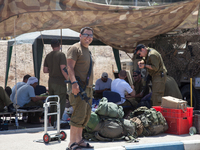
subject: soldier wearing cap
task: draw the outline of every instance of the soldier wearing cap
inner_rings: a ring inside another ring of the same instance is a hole
[[[152,78],[152,98],[151,98],[153,107],[154,106],[158,106],[161,105],[162,96],[164,96],[165,87],[167,70],[165,66],[162,58],[160,53],[156,51],[156,50],[152,48],[148,48],[143,45],[144,44],[138,44],[136,48],[134,54],[136,54],[143,58],[142,60],[138,62],[139,69],[146,68],[149,74]]]
[[[111,90],[111,85],[112,79],[108,78],[108,74],[105,72],[103,72],[101,78],[96,81],[95,86],[95,99],[101,99],[103,96],[103,91],[110,90]]]
[[[135,70],[137,71],[133,71],[133,77],[134,81],[133,85],[136,93],[134,97],[135,97],[135,100],[139,103],[141,101],[142,97],[143,97],[147,94],[149,94],[144,89],[143,83],[142,80],[141,74],[139,70]]]

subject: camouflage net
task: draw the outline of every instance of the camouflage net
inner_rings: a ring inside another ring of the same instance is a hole
[[[180,84],[180,79],[182,74],[186,74],[188,78],[192,78],[196,76],[200,71],[200,46],[199,39],[200,41],[200,36],[196,30],[190,31],[192,30],[185,32],[180,33],[182,34],[170,35],[161,35],[156,37],[148,42],[145,43],[145,45],[154,48],[160,52],[162,56],[163,60],[168,71],[168,74],[174,78],[178,84],[179,86]],[[189,48],[192,47],[192,49]]]
[[[24,33],[55,29],[62,29],[69,28],[75,31],[79,32],[82,27],[88,26],[93,28],[94,32],[94,37],[105,44],[128,53],[133,53],[138,42],[157,36],[157,35],[166,33],[173,30],[192,28],[197,27],[197,19],[200,0],[195,0],[173,3],[162,5],[146,7],[135,6],[108,5],[78,0],[0,0],[0,37],[18,35]]]

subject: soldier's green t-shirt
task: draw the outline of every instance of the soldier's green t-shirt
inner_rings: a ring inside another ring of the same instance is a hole
[[[136,95],[140,93],[141,93],[141,92],[143,89],[143,84],[141,79],[139,82],[135,82],[133,83],[136,94],[135,92],[135,96]],[[136,98],[135,97],[136,101],[140,101],[142,99],[140,98]]]
[[[48,54],[47,55],[44,62],[44,66],[47,67],[48,67],[49,71],[49,81],[50,83],[59,84],[65,86],[66,86],[65,79],[65,78],[62,73],[60,67],[60,65],[66,65],[66,57],[64,53],[59,51],[53,51]]]
[[[170,96],[180,99],[182,99],[182,95],[178,86],[176,82],[173,77],[169,76],[167,76],[165,85],[165,89],[164,96]]]
[[[142,80],[138,81],[140,82],[135,82],[133,83],[136,94],[136,95],[140,93],[141,92],[143,87]]]
[[[152,48],[147,48],[148,51],[147,56],[143,59],[148,62],[146,62],[147,65],[151,65],[152,69],[153,70],[149,69],[148,68],[148,73],[153,77],[155,75],[159,75],[161,71],[162,72],[167,73],[167,70],[164,64],[161,54],[154,49]]]
[[[67,59],[74,59],[72,60],[76,61],[75,66],[74,65],[75,76],[77,76],[79,77],[81,81],[85,83],[86,81],[86,80],[90,66],[90,58],[91,54],[88,48],[86,48],[80,44],[80,42],[76,43],[69,48],[67,52]],[[92,68],[91,73],[89,80],[88,86],[91,87],[92,87],[93,83],[93,70]]]

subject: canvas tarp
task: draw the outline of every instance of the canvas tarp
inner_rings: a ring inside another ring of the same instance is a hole
[[[37,31],[69,28],[78,32],[83,26],[91,26],[94,30],[94,37],[107,45],[109,45],[114,48],[128,52],[134,52],[134,49],[137,43],[155,36],[161,34],[165,33],[178,28],[193,28],[197,26],[198,11],[200,0],[196,0],[174,3],[166,5],[146,7],[107,5],[77,0],[47,0],[43,1],[33,0],[0,0],[0,37],[4,36],[19,35],[23,33]]]

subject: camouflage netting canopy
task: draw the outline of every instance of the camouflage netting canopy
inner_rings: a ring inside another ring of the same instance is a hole
[[[95,38],[112,47],[121,50],[131,53],[134,52],[134,49],[138,42],[151,38],[157,35],[165,33],[178,28],[193,28],[197,26],[198,11],[200,0],[195,0],[170,4],[161,6],[141,7],[131,6],[133,7],[125,6],[106,5],[78,0],[4,0],[0,0],[0,37],[18,35],[28,32],[56,29],[60,29],[69,28],[79,32],[82,27],[89,26],[93,28]]]
[[[147,41],[142,42],[148,46],[154,48],[161,53],[165,65],[170,76],[171,76],[175,79],[179,86],[180,84],[180,79],[184,73],[185,77],[193,78],[199,74],[200,70],[200,45],[199,40],[200,42],[200,37],[198,31],[193,29],[194,30],[189,30],[183,33],[179,34],[172,35],[166,34],[157,36]]]

